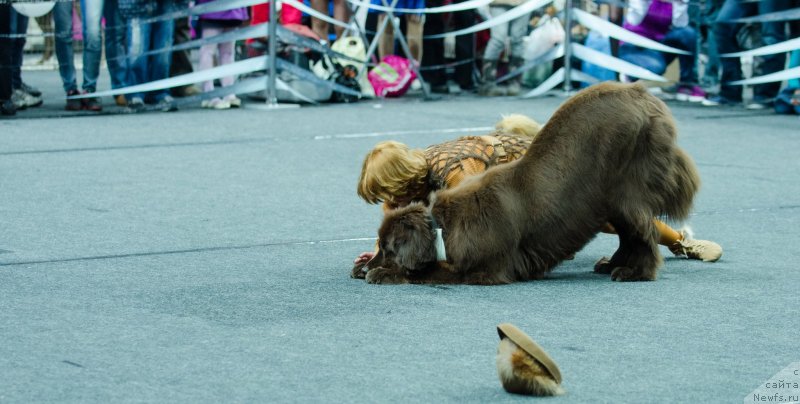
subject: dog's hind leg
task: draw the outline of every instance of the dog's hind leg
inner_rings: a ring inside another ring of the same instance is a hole
[[[661,262],[657,241],[658,233],[652,220],[638,220],[637,224],[624,220],[613,220],[612,222],[619,236],[620,246],[609,262],[600,265],[603,271],[610,269],[612,280],[619,281],[651,281],[656,279],[658,268]]]

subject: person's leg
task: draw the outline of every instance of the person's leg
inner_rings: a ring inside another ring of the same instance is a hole
[[[311,22],[312,31],[313,31],[323,40],[328,41],[329,24],[325,21],[312,17]],[[322,14],[327,15],[329,14],[328,9],[328,0],[311,0],[311,7],[316,11]]]
[[[143,55],[149,48],[152,24],[139,24],[135,19],[128,24],[127,40],[128,58],[128,81],[129,85],[135,85],[147,82],[148,76],[148,57]],[[144,93],[131,93],[126,96],[133,107],[137,107],[143,103],[144,97]]]
[[[510,47],[510,57],[509,72],[514,72],[519,69],[524,65],[524,61],[523,57],[524,51],[524,39],[527,33],[530,18],[530,14],[526,14],[511,21],[509,29]],[[520,72],[518,75],[508,80],[508,94],[512,96],[520,95],[522,75]]]
[[[21,68],[23,61],[24,46],[26,42],[25,36],[21,36],[12,39],[13,44],[11,52],[12,59],[11,63],[12,75],[11,73],[12,87],[14,90],[22,88]],[[12,7],[11,14],[11,32],[15,34],[26,34],[28,26],[29,18],[17,12]]]
[[[679,60],[680,68],[680,82],[686,84],[698,84],[696,63],[697,57],[697,33],[695,29],[690,27],[683,27],[671,30],[665,36],[661,42],[665,45],[690,52],[690,55],[677,55],[669,53],[662,53],[666,66],[677,56]]]
[[[199,63],[198,70],[206,70],[212,68],[214,56],[217,46],[216,44],[205,44],[200,48]],[[220,34],[222,30],[218,28],[206,26],[203,26],[201,30],[203,38],[209,37]],[[214,86],[213,80],[209,80],[202,83],[201,85],[203,92],[209,92],[213,90]]]
[[[422,43],[422,67],[440,66],[445,63],[444,56],[444,39],[439,38],[435,39],[425,39]],[[440,13],[426,15],[426,19],[423,25],[423,36],[433,35],[437,35],[444,32],[444,15]],[[420,71],[424,79],[434,90],[438,87],[446,87],[446,77],[444,69],[436,68],[438,69],[424,70]],[[437,7],[443,4],[442,0],[431,0],[426,3],[427,7]]]
[[[379,39],[378,50],[379,56],[382,60],[382,58],[388,55],[394,54],[394,27],[391,21],[386,22],[386,27],[382,35]],[[378,28],[382,25],[384,20],[388,17],[386,16],[388,15],[381,13],[378,18]]]
[[[730,53],[740,51],[736,38],[736,33],[741,25],[722,21],[744,17],[753,11],[752,5],[743,4],[737,0],[726,0],[721,7],[717,17],[717,21],[713,26],[712,30],[719,54]],[[721,75],[721,84],[720,95],[724,98],[731,101],[738,102],[742,100],[742,87],[725,84],[742,78],[740,58],[720,58]]]
[[[483,59],[483,65],[481,70],[482,78],[482,82],[479,91],[479,95],[492,96],[497,96],[506,95],[507,91],[505,87],[501,87],[496,84],[499,59],[504,49],[509,30],[509,23],[501,23],[490,28],[490,38],[485,49]],[[490,13],[493,18],[505,13],[507,9],[503,7],[490,7]]]
[[[418,65],[421,63],[423,55],[423,49],[422,40],[425,15],[419,14],[405,14],[406,24],[406,35],[405,37],[411,54],[414,60],[417,61]]]
[[[627,43],[622,43],[619,48],[619,58],[623,60],[646,69],[656,74],[663,74],[666,69],[666,65],[664,57],[661,52],[635,46]]]
[[[234,42],[230,41],[231,42],[223,42],[218,45],[219,59],[219,65],[225,65],[230,64],[234,62]],[[227,87],[233,85],[235,81],[235,76],[226,76],[221,78],[221,83],[223,87]]]
[[[72,33],[72,11],[73,7],[72,2],[60,1],[55,3],[53,11],[54,24],[55,28],[55,51],[59,66],[59,71],[65,93],[75,92],[78,89],[76,79],[76,74],[74,64],[74,58]]]
[[[469,61],[475,57],[475,34],[458,35],[455,40],[455,59],[460,62]],[[474,62],[458,64],[454,69],[454,79],[462,89],[471,89],[476,85],[473,79],[475,74]],[[451,17],[453,21],[454,30],[459,30],[471,27],[475,24],[475,15],[473,10],[454,12]],[[456,0],[452,3],[458,3],[465,0]]]
[[[174,20],[167,20],[158,22],[153,24],[151,40],[151,49],[160,49],[168,47],[172,45],[174,26]],[[169,77],[171,54],[168,52],[163,52],[158,54],[150,55],[149,66],[148,82],[165,79]],[[151,94],[152,99],[158,103],[166,100],[171,103],[174,103],[169,94],[169,89],[155,90]],[[158,15],[173,11],[174,6],[174,2],[170,0],[161,1],[156,11]],[[175,106],[170,106],[168,110],[173,110]]]
[[[10,3],[0,3],[0,114],[5,115],[12,115],[16,113],[16,108],[11,100],[12,92],[12,55],[13,39],[2,36],[12,34],[11,25],[11,17],[12,7]]]
[[[698,240],[693,238],[691,232],[688,228],[679,232],[673,229],[665,223],[657,219],[653,219],[655,227],[659,234],[658,244],[667,247],[674,254],[678,256],[685,256],[688,258],[711,262],[717,261],[722,256],[722,249],[720,245],[712,241],[704,240]],[[618,234],[613,225],[608,222],[601,231],[605,233],[614,234]]]
[[[95,92],[99,73],[100,64],[102,53],[102,44],[101,21],[103,14],[103,0],[81,0],[81,4],[83,27],[83,38],[84,42],[83,57],[83,82],[82,87],[84,91],[90,93]]]
[[[170,72],[170,77],[173,77],[194,72],[193,71],[189,50],[181,50],[179,51],[173,51]],[[175,25],[173,37],[173,44],[176,46],[191,40],[189,19],[186,17],[175,19]],[[171,93],[176,96],[188,96],[196,94],[196,88],[192,85],[188,85],[171,89]]]
[[[786,24],[785,20],[778,22],[761,23],[762,39],[765,45],[773,45],[786,40],[786,34],[785,32]],[[777,72],[784,69],[786,58],[786,54],[783,52],[762,56],[763,61],[761,65],[763,74],[768,74]],[[759,102],[771,101],[778,93],[781,86],[781,82],[775,82],[754,86],[754,101]],[[765,0],[758,3],[758,10],[759,14],[771,13],[785,10],[791,7],[791,0]]]
[[[106,26],[105,33],[105,48],[108,68],[111,81],[111,87],[114,89],[126,87],[127,67],[124,56],[125,54],[125,36],[126,30],[124,26],[124,22],[119,13],[118,0],[105,0],[103,12]]]
[[[333,0],[333,16],[336,20],[347,23],[349,18],[349,9],[348,11],[346,0]],[[344,31],[344,27],[338,26],[334,26],[334,30],[337,39],[342,37]]]

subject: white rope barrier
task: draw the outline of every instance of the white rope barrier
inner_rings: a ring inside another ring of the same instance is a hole
[[[778,53],[789,52],[795,50],[800,49],[800,37],[775,44],[765,46],[751,50],[718,55],[721,57],[734,57],[755,56],[759,56]]]
[[[554,0],[530,0],[525,3],[513,8],[502,14],[471,27],[460,30],[434,35],[425,36],[424,38],[428,39],[443,38],[449,36],[458,36],[477,32],[510,21],[527,14],[552,2]]]
[[[782,71],[765,75],[742,80],[735,81],[728,83],[731,85],[749,85],[779,82],[786,80],[800,78],[800,67],[796,67],[788,69]]]
[[[69,99],[77,99],[93,97],[110,96],[152,91],[181,86],[212,80],[224,77],[239,75],[253,72],[264,69],[264,64],[268,57],[266,56],[260,56],[200,71],[137,85],[129,86],[122,88],[67,97]]]
[[[660,82],[668,82],[667,79],[644,68],[625,61],[576,43],[572,43],[574,57],[585,61],[626,75],[648,80]]]
[[[641,47],[663,52],[685,55],[690,55],[690,52],[672,47],[664,45],[658,42],[632,32],[624,28],[574,7],[572,11],[579,23],[588,28],[602,33],[606,35]]]

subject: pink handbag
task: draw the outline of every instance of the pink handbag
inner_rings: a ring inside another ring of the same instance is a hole
[[[368,79],[375,91],[376,96],[381,97],[399,97],[405,94],[416,76],[415,72],[410,67],[410,62],[408,59],[394,55],[386,55],[378,65],[371,69],[368,73]]]

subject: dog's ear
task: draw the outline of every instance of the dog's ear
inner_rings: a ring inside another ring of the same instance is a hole
[[[433,232],[427,216],[427,208],[420,203],[413,203],[406,207],[399,209],[386,217],[385,221],[380,234],[383,243],[385,243],[387,258],[392,255],[397,265],[404,269],[412,271],[422,269],[436,260]]]

